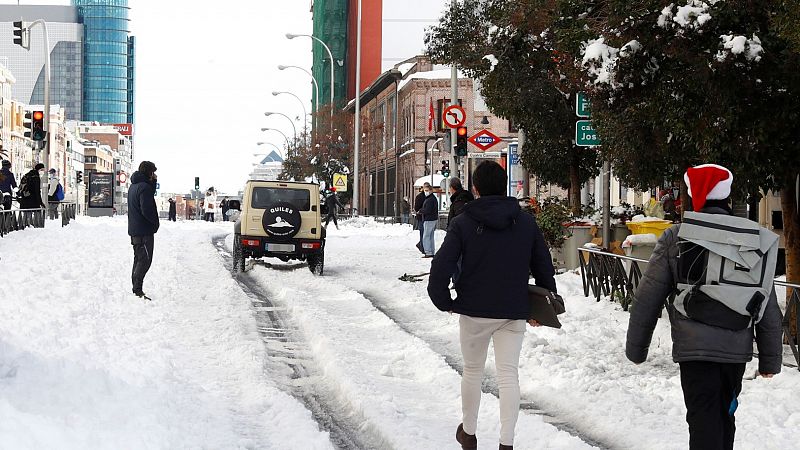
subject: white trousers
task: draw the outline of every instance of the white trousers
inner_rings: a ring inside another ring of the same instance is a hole
[[[460,315],[460,341],[464,364],[464,368],[461,386],[462,400],[463,428],[465,432],[472,435],[476,434],[478,414],[482,392],[481,387],[490,339],[494,342],[495,360],[500,399],[500,419],[501,423],[500,444],[512,446],[518,417],[520,404],[520,390],[518,376],[519,359],[527,322],[519,320],[479,318]]]

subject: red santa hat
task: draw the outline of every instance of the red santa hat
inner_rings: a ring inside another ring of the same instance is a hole
[[[733,179],[733,175],[727,168],[713,164],[705,164],[687,169],[684,179],[688,187],[688,193],[692,200],[693,209],[698,212],[703,208],[707,200],[722,200],[726,199],[730,196]]]

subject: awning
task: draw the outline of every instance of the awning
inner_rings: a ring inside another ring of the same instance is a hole
[[[431,183],[432,187],[436,188],[440,188],[445,178],[440,174],[433,174],[433,178],[429,175],[420,178],[415,181],[414,187],[423,187],[425,182]]]

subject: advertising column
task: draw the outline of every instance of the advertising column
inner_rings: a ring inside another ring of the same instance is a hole
[[[93,217],[113,216],[114,212],[114,197],[115,173],[90,172],[88,182],[89,192],[89,196],[87,212],[88,216]]]

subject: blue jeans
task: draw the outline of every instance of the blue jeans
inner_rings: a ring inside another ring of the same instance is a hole
[[[426,255],[429,256],[433,256],[435,253],[435,241],[434,237],[437,223],[437,221],[424,221],[423,247]]]

